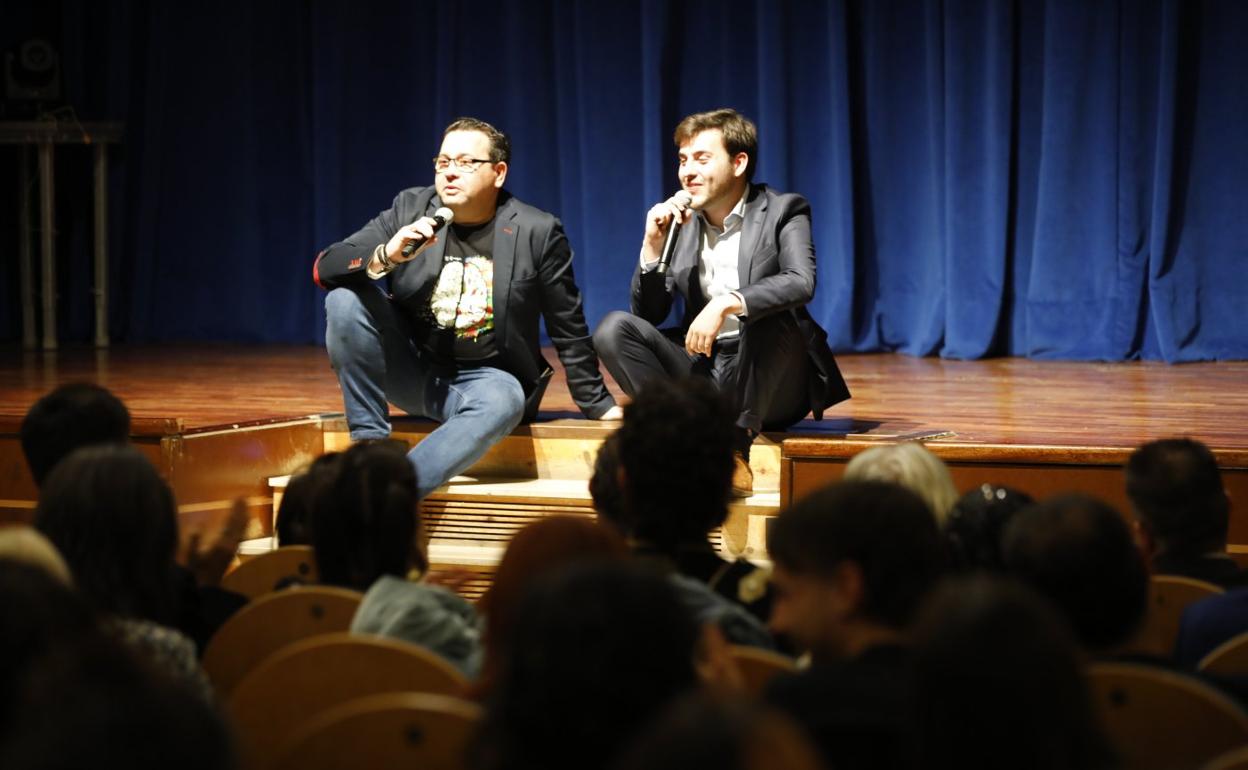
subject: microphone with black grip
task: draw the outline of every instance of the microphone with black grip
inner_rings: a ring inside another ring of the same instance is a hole
[[[434,212],[433,216],[434,224],[433,228],[435,232],[453,221],[454,216],[453,211],[445,207],[440,207]],[[425,245],[425,238],[411,239],[401,248],[401,253],[403,257],[410,257]]]
[[[678,235],[682,224],[678,218],[674,217],[669,225],[658,263],[655,271],[661,274],[666,272],[671,261],[675,248]],[[687,191],[681,190],[674,195],[673,200],[678,200],[678,206],[682,211],[688,208],[691,203],[691,196]]]

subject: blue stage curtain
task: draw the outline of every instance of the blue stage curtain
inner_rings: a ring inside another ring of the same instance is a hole
[[[523,199],[561,215],[576,253],[575,267],[591,326],[612,309],[625,307],[646,208],[677,189],[671,129],[687,112],[732,105],[755,119],[761,135],[757,180],[807,195],[813,206],[820,283],[812,309],[837,349],[969,358],[1009,354],[1048,359],[1191,361],[1248,357],[1248,279],[1248,4],[1237,0],[712,0],[592,2],[561,0],[234,2],[191,4],[136,1],[55,5],[69,92],[80,113],[127,121],[127,143],[114,172],[114,324],[123,340],[322,341],[324,296],[309,280],[313,255],[388,205],[399,188],[433,182],[429,164],[448,120],[466,114],[488,119],[511,134],[514,154],[507,186]],[[88,236],[62,243],[68,265],[85,265]],[[85,339],[90,313],[71,306],[68,328]],[[89,232],[88,209],[60,225],[68,232]],[[31,20],[15,3],[0,0],[5,19]],[[5,313],[3,336],[16,339],[15,313]],[[0,235],[16,241],[7,213]],[[0,287],[16,297],[11,274]]]

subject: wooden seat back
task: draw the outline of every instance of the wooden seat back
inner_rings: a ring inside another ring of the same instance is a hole
[[[278,548],[245,561],[224,576],[220,587],[246,596],[250,599],[255,599],[291,584],[315,584],[319,578],[313,550],[310,546],[294,545]]]
[[[1198,664],[1198,670],[1220,676],[1227,676],[1240,677],[1248,676],[1248,631],[1229,639],[1207,654]]]
[[[389,638],[341,632],[310,637],[279,650],[250,672],[234,689],[228,701],[228,713],[233,717],[245,758],[256,767],[267,767],[275,758],[275,753],[301,724],[323,711],[361,697],[383,693],[412,692],[458,695],[466,691],[467,679],[451,664],[435,654],[413,644]]]
[[[1170,575],[1155,575],[1150,580],[1148,608],[1144,624],[1133,647],[1141,652],[1169,658],[1173,655],[1178,636],[1182,614],[1185,608],[1193,602],[1222,593],[1224,589],[1214,584],[1190,578]]]
[[[1095,704],[1109,738],[1122,757],[1124,770],[1167,770],[1200,766],[1223,753],[1248,742],[1248,713],[1216,689],[1190,676],[1152,666],[1122,663],[1096,663],[1089,668],[1089,681]]]
[[[325,586],[302,586],[268,594],[247,604],[224,623],[209,641],[203,655],[202,666],[219,694],[224,700],[247,672],[277,650],[293,642],[315,635],[347,630],[362,598],[359,592],[341,588]]]
[[[797,671],[797,664],[793,659],[779,653],[754,647],[734,645],[730,647],[731,655],[741,674],[745,691],[752,696],[761,695],[770,681],[779,675]]]

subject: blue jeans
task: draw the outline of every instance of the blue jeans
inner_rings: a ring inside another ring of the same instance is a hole
[[[458,367],[437,364],[412,341],[409,324],[377,284],[358,287],[342,287],[331,290],[326,299],[327,323],[326,346],[343,394],[346,416],[352,440],[387,438],[391,431],[387,400],[409,414],[433,419],[443,423],[410,451],[408,457],[416,471],[421,499],[454,476],[464,472],[521,422],[526,397],[518,380],[508,372],[490,366]]]

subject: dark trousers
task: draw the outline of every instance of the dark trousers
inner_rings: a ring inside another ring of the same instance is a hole
[[[627,395],[633,397],[648,383],[660,378],[703,377],[710,379],[719,390],[730,397],[738,414],[737,426],[756,433],[765,430],[783,430],[800,420],[810,411],[809,384],[810,360],[803,340],[792,315],[781,313],[758,322],[744,322],[739,340],[715,344],[710,357],[689,355],[684,348],[683,333],[679,330],[660,330],[646,320],[627,312],[615,311],[605,317],[594,333],[594,344],[601,361]]]

